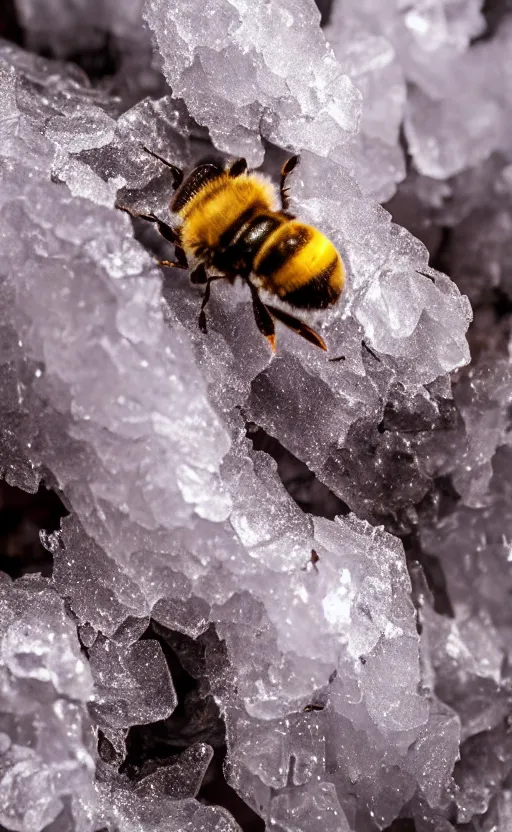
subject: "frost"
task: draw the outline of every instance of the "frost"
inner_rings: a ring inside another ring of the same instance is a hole
[[[9,829],[25,832],[42,829],[59,815],[65,800],[92,788],[94,773],[94,753],[86,704],[92,693],[92,680],[88,664],[81,654],[74,623],[66,614],[63,602],[45,580],[25,579],[13,583],[2,572],[0,586],[0,703],[2,735],[0,762],[0,822]]]
[[[324,30],[312,0],[145,2],[16,0],[26,49],[0,42],[0,453],[5,482],[35,495],[42,480],[62,496],[68,515],[40,535],[52,564],[50,577],[0,577],[0,826],[19,832],[232,832],[265,826],[271,832],[366,832],[413,827],[421,832],[510,832],[510,699],[512,548],[509,351],[511,279],[510,19],[492,18],[477,0],[334,0]],[[203,156],[244,157],[278,181],[281,164],[293,151],[302,157],[289,182],[292,210],[333,238],[347,267],[347,287],[340,302],[327,313],[307,316],[329,344],[327,355],[279,326],[275,357],[256,328],[247,287],[213,284],[206,337],[197,326],[201,292],[180,270],[161,270],[155,259],[174,255],[152,226],[115,210],[115,203],[168,220],[172,175],[142,144],[185,169]],[[28,532],[8,532],[2,567],[10,568]]]

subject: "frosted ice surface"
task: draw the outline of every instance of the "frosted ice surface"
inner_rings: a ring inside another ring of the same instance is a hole
[[[217,147],[233,154],[246,156],[251,165],[259,165],[264,158],[260,135],[284,147],[295,146],[316,151],[326,155],[345,142],[356,129],[359,121],[361,96],[336,61],[318,26],[319,12],[310,0],[289,0],[279,3],[274,0],[261,6],[256,16],[246,0],[205,3],[193,0],[177,9],[164,2],[146,2],[144,13],[163,59],[163,70],[176,96],[184,98],[190,113],[201,124],[206,125]],[[209,30],[206,44],[203,34],[205,25]]]
[[[169,827],[186,832],[239,832],[240,828],[229,813],[221,808],[205,806],[198,802],[190,800],[178,801],[166,801],[161,799],[146,807],[137,807],[134,814],[131,806],[127,805],[125,812],[116,810],[114,814],[114,818],[120,832],[129,832],[133,830],[137,832],[166,832]]]
[[[274,801],[271,818],[270,829],[274,828],[288,832],[293,832],[307,828],[313,832],[350,832],[350,828],[345,815],[339,803],[334,787],[328,783],[320,783],[305,793],[295,792],[281,795]]]
[[[497,159],[494,166],[481,166],[481,177],[487,185],[492,181],[492,190],[490,199],[484,187],[472,188],[473,194],[466,185],[465,193],[460,195],[455,202],[465,206],[463,218],[453,230],[453,241],[450,254],[451,268],[458,283],[468,295],[473,304],[480,304],[487,294],[498,287],[510,297],[512,293],[509,240],[512,223],[512,166],[502,163],[498,166]],[[449,223],[453,225],[453,218],[448,218]]]
[[[0,723],[3,738],[0,758],[0,823],[7,828],[21,832],[34,832],[43,828],[58,816],[66,799],[92,786],[94,763],[89,720],[85,706],[92,693],[92,681],[89,667],[81,653],[74,624],[66,614],[63,602],[46,581],[35,579],[12,582],[2,573],[0,577]]]
[[[431,806],[436,807],[441,803],[443,792],[450,778],[453,768],[454,762],[459,756],[460,724],[456,713],[441,702],[434,702],[428,720],[418,738],[413,745],[407,761],[407,768],[415,777],[425,798]]]
[[[468,506],[477,506],[484,502],[492,474],[492,459],[498,447],[508,443],[507,433],[508,429],[507,407],[512,395],[512,381],[508,361],[490,362],[482,361],[479,366],[469,373],[462,383],[457,387],[456,400],[463,418],[467,439],[467,444],[454,475],[454,484]]]
[[[489,41],[484,41],[444,68],[442,63],[437,66],[438,77],[435,92],[417,90],[411,94],[404,128],[419,171],[435,178],[445,178],[485,160],[495,151],[510,152],[510,102],[508,93],[511,83],[509,56],[512,26],[506,21],[496,37]]]
[[[88,653],[95,686],[94,699],[92,711],[97,722],[103,727],[116,729],[134,725],[139,725],[164,719],[171,714],[177,703],[175,692],[165,658],[159,643],[153,640],[145,640],[126,646],[99,637]]]
[[[166,627],[194,641],[203,663],[180,653],[180,662],[199,692],[197,702],[213,695],[227,729],[226,779],[272,830],[371,832],[413,815],[419,832],[447,832],[450,801],[455,794],[460,823],[491,807],[502,826],[511,812],[502,786],[507,770],[510,555],[508,408],[510,397],[507,363],[484,363],[458,386],[454,403],[447,374],[468,362],[469,305],[449,279],[427,267],[428,251],[374,200],[388,198],[405,172],[400,130],[405,116],[410,148],[419,171],[443,178],[503,148],[509,116],[499,98],[507,81],[508,24],[495,39],[467,48],[482,31],[480,2],[336,2],[325,38],[313,2],[145,2],[144,13],[156,46],[152,56],[140,4],[18,1],[30,44],[64,57],[113,33],[121,58],[111,82],[92,87],[82,72],[2,45],[0,67],[1,355],[2,466],[9,481],[35,491],[42,474],[61,490],[71,513],[57,533],[43,537],[55,560],[52,587],[29,582],[6,584],[11,597],[2,638],[1,688],[8,720],[0,720],[0,823],[11,830],[64,832],[238,829],[228,811],[194,801],[213,753],[211,744],[194,738],[171,765],[150,761],[129,779],[130,728],[177,720],[177,697],[162,647]],[[170,173],[141,150],[142,142],[184,167],[201,152],[191,141],[194,120],[208,130],[218,150],[260,163],[265,141],[302,154],[290,186],[295,211],[331,235],[348,267],[344,300],[316,323],[330,345],[327,357],[279,327],[276,357],[258,333],[244,287],[214,286],[207,338],[197,330],[199,295],[184,275],[170,273],[164,283],[147,250],[165,251],[153,234],[112,209],[117,195],[126,205],[167,217]],[[265,428],[359,514],[407,532],[442,566],[454,618],[439,614],[426,600],[416,615],[402,544],[395,538],[353,516],[313,521],[288,495],[268,454],[254,451],[244,434],[248,419]],[[474,214],[479,190],[468,185],[472,205],[443,206],[446,185],[419,178],[413,183],[425,201],[469,218],[454,258],[465,273],[464,240],[473,235],[475,258],[491,234],[492,279],[507,288],[506,242],[511,211],[503,174],[499,209],[482,220]],[[435,526],[427,512],[438,508],[441,476],[450,477],[461,498]],[[105,733],[95,761],[89,718]],[[164,96],[157,65],[181,102]],[[151,616],[160,641],[142,636]],[[488,760],[489,780],[473,762],[479,755]],[[127,106],[148,89],[158,96]],[[463,739],[455,789],[451,778]]]
[[[405,114],[406,92],[404,72],[392,43],[378,27],[383,17],[372,15],[371,26],[365,13],[364,4],[336,2],[334,6],[325,34],[341,66],[362,94],[363,98],[360,132],[347,143],[343,160],[347,168],[356,178],[363,192],[381,200],[387,199],[394,193],[396,184],[405,177],[405,165],[403,151],[399,144],[399,130]]]
[[[115,633],[129,616],[142,617],[150,612],[139,587],[126,575],[115,561],[108,558],[103,550],[92,540],[85,535],[83,530],[74,517],[64,518],[61,534],[53,536],[47,543],[54,556],[54,566],[53,581],[58,591],[69,600],[72,609],[80,621],[109,636]]]
[[[180,800],[195,797],[200,789],[205,774],[213,755],[213,749],[205,743],[199,743],[186,749],[172,764],[160,768],[140,780],[136,787],[136,794],[143,798],[155,795],[164,795],[170,797],[174,800]]]

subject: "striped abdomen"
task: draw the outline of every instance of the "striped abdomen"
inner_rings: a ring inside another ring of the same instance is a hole
[[[344,284],[344,269],[340,256],[330,240],[315,228],[291,219],[282,223],[268,235],[254,258],[253,265],[253,272],[260,280],[263,288],[279,297],[293,306],[301,308],[324,308],[334,303],[340,295]]]

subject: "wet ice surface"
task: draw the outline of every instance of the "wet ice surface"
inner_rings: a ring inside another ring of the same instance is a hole
[[[510,298],[510,87],[506,59],[510,24],[471,46],[486,29],[479,2],[383,3],[337,0],[324,37],[315,5],[304,0],[256,5],[225,0],[96,4],[18,1],[29,47],[62,57],[99,49],[101,31],[117,38],[118,65],[95,87],[77,67],[0,45],[1,459],[8,483],[35,492],[41,478],[60,491],[71,514],[43,542],[54,558],[52,580],[3,578],[0,614],[0,825],[25,832],[257,829],[256,814],[275,832],[367,832],[400,827],[429,831],[510,829],[510,742],[511,569],[509,308],[494,321],[491,291]],[[286,152],[301,152],[301,164],[290,180],[293,210],[331,236],[348,266],[347,290],[337,307],[314,321],[329,345],[328,356],[279,327],[276,357],[258,332],[244,287],[213,286],[206,338],[196,327],[200,295],[183,273],[162,274],[151,253],[173,255],[153,232],[114,209],[115,201],[167,218],[171,173],[141,150],[142,142],[183,167],[207,151],[206,128],[218,151],[266,164],[275,173]],[[284,487],[274,460],[246,437],[248,422],[260,426],[331,490],[343,513],[334,520],[303,511]],[[449,277],[428,267],[428,249],[379,205],[405,177],[404,132],[415,167],[398,190],[395,208],[422,237],[455,228],[442,255],[477,307],[473,366],[467,370],[470,305]],[[225,752],[224,777],[240,798],[222,796],[221,759]]]

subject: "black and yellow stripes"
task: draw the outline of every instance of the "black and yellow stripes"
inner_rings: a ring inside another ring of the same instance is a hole
[[[254,260],[253,271],[261,280],[263,287],[293,305],[302,308],[324,308],[335,302],[343,289],[344,281],[344,272],[341,260],[337,251],[329,240],[315,228],[291,219],[282,223],[275,231],[268,236]]]
[[[305,309],[321,309],[326,308],[336,302],[340,295],[344,284],[344,276],[340,258],[336,257],[322,270],[306,283],[299,287],[279,296],[293,307]]]
[[[321,335],[282,307],[263,302],[259,294],[260,287],[285,301],[292,307],[307,309],[323,309],[334,303],[343,291],[344,269],[341,258],[332,243],[318,230],[297,220],[289,211],[286,180],[298,163],[297,155],[288,159],[282,167],[279,189],[263,176],[248,170],[246,159],[240,158],[225,168],[215,161],[201,163],[185,177],[183,171],[152,150],[144,149],[172,171],[174,192],[169,208],[177,217],[176,226],[171,226],[151,212],[136,214],[124,205],[119,208],[156,224],[159,231],[175,248],[175,261],[160,261],[161,265],[173,268],[191,268],[190,282],[205,286],[198,321],[201,332],[207,333],[205,308],[209,300],[212,282],[223,278],[233,284],[238,277],[245,281],[250,291],[256,325],[274,352],[276,339],[275,320],[280,322],[323,351],[328,349]]]
[[[226,240],[226,232],[235,233],[241,216],[248,219],[261,213],[273,213],[276,206],[276,198],[275,191],[271,183],[254,175],[240,176],[232,178],[226,173],[222,173],[209,181],[182,206],[178,212],[183,220],[181,239],[183,247],[193,253],[218,250],[222,246],[220,241]]]
[[[205,265],[233,278],[237,273],[247,280],[252,273],[263,288],[297,308],[310,309],[326,308],[337,300],[342,291],[344,283],[344,271],[341,259],[333,244],[321,232],[278,209],[276,188],[268,181],[257,174],[235,171],[235,175],[214,165],[204,165],[195,169],[176,192],[171,208],[181,217],[180,241],[186,253],[205,263]]]

